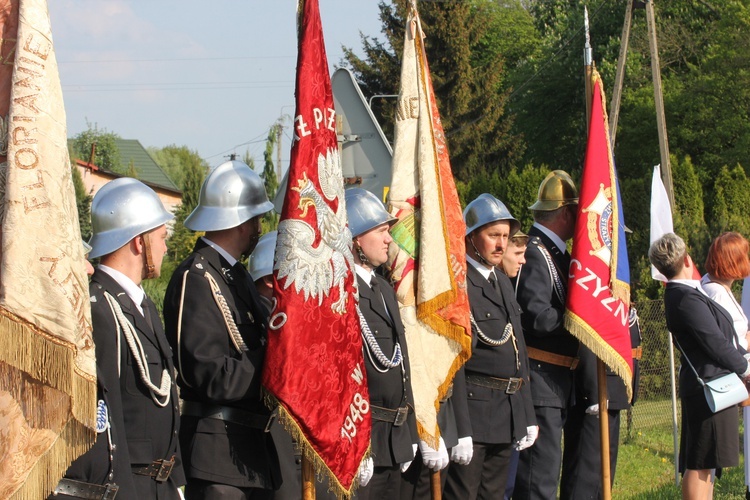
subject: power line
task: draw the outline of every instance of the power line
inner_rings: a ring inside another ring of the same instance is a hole
[[[58,61],[58,65],[67,64],[100,64],[119,63],[142,62],[178,62],[201,61],[216,61],[249,60],[274,59],[292,59],[298,57],[295,55],[287,56],[258,56],[236,57],[216,57],[194,58],[175,58],[153,59],[112,59],[90,60],[80,60]]]

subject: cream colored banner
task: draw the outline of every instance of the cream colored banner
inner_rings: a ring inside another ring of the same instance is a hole
[[[3,167],[2,240],[0,259],[0,498],[45,498],[72,461],[93,443],[96,402],[96,377],[87,280],[83,266],[83,252],[67,145],[66,120],[46,0],[4,0],[0,5],[6,27],[14,22],[7,12],[18,12],[18,33],[14,38],[3,28],[3,64],[13,64],[11,85],[1,81],[0,88],[10,89],[10,97],[5,91],[0,97],[10,101],[0,106],[9,113],[3,117],[3,154],[8,153]]]

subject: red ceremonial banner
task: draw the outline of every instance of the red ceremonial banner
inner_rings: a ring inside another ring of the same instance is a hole
[[[622,219],[622,207],[610,142],[601,78],[594,71],[593,80],[593,98],[588,141],[581,186],[569,277],[565,319],[565,327],[590,349],[612,370],[622,378],[631,398],[632,353],[629,329],[629,291],[627,255],[625,251],[624,226]]]
[[[301,3],[299,18],[299,47],[296,84],[295,138],[292,147],[288,184],[279,226],[274,267],[274,290],[276,305],[271,315],[263,382],[269,402],[279,404],[279,417],[299,443],[306,458],[312,461],[316,470],[326,475],[337,495],[351,495],[360,463],[369,452],[371,424],[360,325],[356,309],[358,299],[351,248],[352,236],[348,228],[344,200],[344,186],[335,126],[336,119],[318,4],[318,0],[306,0]]]

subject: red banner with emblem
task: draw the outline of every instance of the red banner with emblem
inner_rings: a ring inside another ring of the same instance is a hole
[[[336,132],[336,119],[318,4],[318,0],[306,0],[300,3],[299,21],[299,48],[296,82],[296,107],[290,169],[278,233],[274,267],[274,293],[276,302],[269,324],[269,336],[263,375],[263,384],[270,402],[279,404],[280,418],[300,444],[305,457],[312,461],[316,470],[329,478],[331,486],[338,495],[351,495],[360,463],[369,452],[371,424],[360,327],[356,306],[358,301],[351,248],[352,237],[348,228],[344,200],[344,186]]]
[[[565,318],[565,327],[598,356],[609,368],[620,376],[625,383],[630,399],[632,390],[632,354],[629,330],[629,275],[621,200],[609,135],[604,93],[600,76],[594,70],[591,118],[571,257]]]

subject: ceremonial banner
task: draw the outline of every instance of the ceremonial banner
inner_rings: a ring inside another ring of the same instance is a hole
[[[389,205],[392,214],[399,219],[391,231],[393,239],[389,253],[389,262],[406,334],[416,415],[420,437],[437,450],[440,433],[437,423],[437,411],[451,384],[455,373],[469,359],[471,346],[468,297],[466,289],[465,226],[450,166],[446,141],[435,100],[423,42],[424,36],[416,6],[412,5],[407,24],[403,55],[400,92],[396,112],[395,137]]]
[[[2,34],[0,74],[0,201],[2,223],[0,263],[0,498],[35,499],[46,498],[72,461],[92,446],[95,435],[96,381],[87,280],[67,144],[66,122],[46,0],[1,0],[0,5],[0,30]]]
[[[347,226],[343,179],[337,142],[335,113],[318,4],[318,0],[305,0],[300,3],[299,23],[299,47],[296,84],[295,136],[292,148],[288,184],[279,225],[274,266],[274,291],[276,302],[269,324],[269,336],[263,375],[263,383],[270,403],[278,402],[280,418],[300,444],[305,457],[313,462],[316,470],[329,477],[332,488],[338,495],[351,495],[360,462],[369,452],[371,424],[360,325],[356,309],[358,299],[353,257],[351,252],[352,236]]]
[[[602,81],[598,72],[593,71],[593,92],[589,133],[571,258],[564,326],[600,358],[608,367],[623,379],[630,399],[632,395],[632,353],[629,329],[629,270],[627,257],[621,199],[611,147]]]
[[[660,165],[656,165],[654,169],[652,180],[651,199],[650,244],[652,244],[666,233],[674,233],[671,207],[666,189],[661,178]],[[651,271],[652,278],[663,282],[667,282],[666,277],[659,272],[652,264]]]

